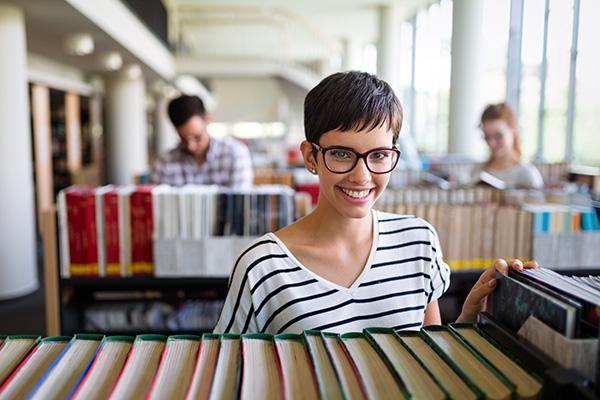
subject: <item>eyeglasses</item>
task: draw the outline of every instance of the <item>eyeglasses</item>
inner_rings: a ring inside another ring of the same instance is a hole
[[[382,147],[370,150],[364,153],[359,153],[347,147],[322,147],[314,143],[311,143],[315,149],[323,154],[325,166],[330,172],[341,174],[349,172],[354,169],[359,159],[364,159],[367,169],[374,174],[383,174],[391,172],[396,167],[401,153],[396,144],[391,148]]]
[[[500,132],[497,132],[492,134],[486,135],[487,134],[482,134],[482,139],[489,143],[492,141],[500,142],[504,140],[504,134]]]

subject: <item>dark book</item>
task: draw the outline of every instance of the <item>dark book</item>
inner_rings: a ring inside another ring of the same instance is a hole
[[[494,318],[512,331],[518,331],[530,316],[534,316],[556,331],[569,338],[579,337],[579,322],[581,315],[581,305],[573,301],[543,289],[531,283],[515,279],[514,275],[506,276],[497,273],[498,283],[496,289],[490,297],[489,309]]]

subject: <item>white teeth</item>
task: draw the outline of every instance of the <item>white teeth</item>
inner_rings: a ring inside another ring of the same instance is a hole
[[[349,196],[353,198],[359,199],[364,198],[368,196],[370,192],[370,190],[366,190],[358,191],[350,190],[342,188],[341,189],[342,191]]]

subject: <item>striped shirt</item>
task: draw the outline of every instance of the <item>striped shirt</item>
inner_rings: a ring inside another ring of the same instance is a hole
[[[224,333],[262,332],[271,333],[300,333],[308,328],[333,332],[360,331],[367,327],[386,327],[417,330],[423,325],[425,306],[437,299],[447,290],[450,280],[450,269],[443,260],[438,237],[433,227],[421,218],[385,213],[373,210],[374,222],[372,247],[364,269],[351,287],[347,288],[326,280],[302,265],[279,238],[272,233],[266,234],[249,245],[236,261],[230,280],[228,293],[215,332]]]
[[[188,184],[216,185],[235,188],[247,188],[253,185],[253,173],[251,157],[248,148],[240,141],[227,137],[222,139],[211,137],[206,157],[206,161],[200,165],[196,162],[194,158],[179,147],[173,149],[160,159],[155,162],[152,179],[155,184],[168,184],[174,186],[180,186]]]

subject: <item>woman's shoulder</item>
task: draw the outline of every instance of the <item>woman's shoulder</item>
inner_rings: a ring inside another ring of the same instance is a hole
[[[418,229],[429,231],[435,235],[435,229],[429,222],[422,218],[414,215],[407,215],[378,211],[376,211],[376,216],[379,227],[379,233],[398,231],[406,231]]]
[[[279,243],[279,242],[274,234],[270,232],[253,240],[243,248],[236,260],[235,264],[235,268],[239,266],[250,266],[255,261],[269,255],[283,253]]]

